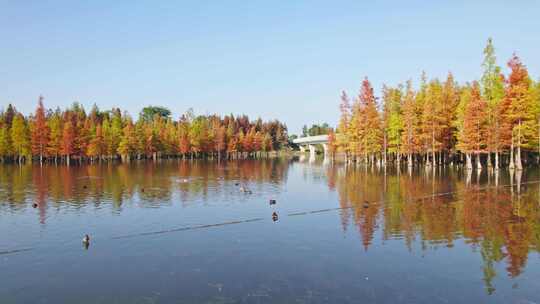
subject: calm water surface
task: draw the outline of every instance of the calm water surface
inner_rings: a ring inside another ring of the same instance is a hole
[[[270,160],[216,163],[200,161],[76,166],[0,166],[0,303],[540,303],[540,179],[537,169],[512,176],[506,170],[495,176],[468,174],[457,168],[446,168],[435,171],[396,172],[328,164],[321,161]],[[87,249],[81,241],[86,232],[93,238]],[[241,193],[241,186],[251,189],[252,194]],[[272,212],[279,214],[276,222],[272,218]],[[270,198],[278,202],[274,205],[269,204]]]

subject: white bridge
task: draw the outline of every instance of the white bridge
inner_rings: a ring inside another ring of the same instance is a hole
[[[307,147],[308,150],[309,148],[310,155],[315,155],[316,151],[316,146],[318,145],[322,145],[324,151],[324,155],[327,156],[328,154],[328,135],[318,135],[316,136],[301,137],[293,140],[293,143],[299,145],[301,152],[305,152]]]

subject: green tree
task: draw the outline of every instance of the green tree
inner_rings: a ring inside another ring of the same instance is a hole
[[[11,141],[10,133],[7,124],[3,123],[5,124],[0,124],[0,159],[3,163],[4,162],[6,158],[11,156],[12,152]]]
[[[55,162],[56,162],[58,157],[61,153],[62,137],[63,130],[61,113],[58,108],[48,119],[47,123],[49,130],[49,139],[47,147],[47,151],[49,155],[54,156]]]
[[[150,122],[150,121],[154,120],[155,117],[168,118],[171,114],[170,110],[164,107],[156,106],[148,106],[144,108],[143,108],[141,112],[140,113],[140,118],[146,122]]]
[[[207,119],[202,116],[198,116],[192,123],[190,127],[189,134],[191,149],[191,151],[197,155],[202,152],[204,152],[206,147],[208,136],[208,130]]]
[[[30,155],[30,145],[29,132],[27,124],[22,114],[16,114],[12,121],[11,132],[11,140],[14,152],[20,165],[24,160],[24,159]]]
[[[403,127],[403,120],[401,107],[402,105],[402,87],[394,88],[384,87],[383,89],[383,102],[384,106],[383,111],[383,126],[384,130],[383,141],[384,161],[385,165],[387,161],[387,153],[394,154],[399,165],[400,160],[401,142]]]
[[[437,80],[432,80],[428,85],[424,96],[422,112],[422,135],[425,148],[431,155],[431,162],[428,157],[426,160],[427,165],[431,165],[435,166],[437,164],[436,153],[442,148],[441,137],[441,132],[443,127],[443,123],[444,118],[442,114],[442,88],[441,83]]]
[[[495,49],[491,38],[489,38],[486,46],[483,51],[484,55],[484,60],[482,64],[483,74],[481,79],[482,95],[483,99],[487,102],[487,121],[488,127],[491,131],[486,134],[487,138],[488,166],[492,166],[491,159],[491,154],[493,153],[495,157],[495,169],[499,169],[499,153],[502,148],[501,137],[501,118],[499,109],[500,103],[504,96],[504,80],[501,74],[501,69],[496,63]]]
[[[403,102],[402,111],[402,123],[403,129],[401,142],[402,144],[401,148],[403,153],[407,154],[407,161],[408,167],[413,167],[413,155],[418,152],[419,148],[420,140],[419,132],[420,128],[419,124],[420,120],[417,111],[416,102],[410,79],[406,86],[406,91]]]
[[[136,151],[137,140],[136,139],[135,127],[130,117],[126,119],[125,125],[122,131],[122,135],[118,146],[117,153],[122,155],[123,160],[127,160],[129,161],[131,157]]]

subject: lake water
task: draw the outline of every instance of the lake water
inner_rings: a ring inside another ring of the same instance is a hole
[[[460,168],[441,168],[435,172],[423,169],[412,172],[345,166],[317,160],[249,160],[233,162],[174,161],[76,166],[0,166],[0,303],[382,303],[540,303],[540,179],[537,168],[511,177],[508,171],[501,171],[497,176],[473,172],[470,177]],[[81,241],[86,232],[92,239],[87,249]],[[250,190],[251,194],[239,191],[242,186]]]

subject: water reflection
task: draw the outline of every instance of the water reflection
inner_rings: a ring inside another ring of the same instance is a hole
[[[383,240],[402,239],[409,249],[414,241],[419,240],[423,251],[434,250],[441,246],[452,248],[457,239],[464,239],[473,250],[480,250],[483,262],[482,270],[486,289],[491,294],[495,289],[491,282],[497,274],[493,264],[503,261],[506,265],[507,276],[518,277],[526,267],[530,252],[540,252],[540,185],[536,171],[532,170],[527,178],[528,182],[523,182],[523,172],[503,172],[495,174],[457,170],[435,171],[429,170],[406,174],[395,172],[389,174],[368,168],[330,167],[327,172],[329,188],[337,191],[339,196],[341,224],[345,231],[353,222],[360,235],[364,249],[368,250],[373,241],[376,229],[382,229]]]
[[[126,217],[132,217],[128,209],[151,208],[159,209],[173,204],[198,210],[188,226],[172,226],[175,221],[164,219],[165,225],[152,224],[150,231],[122,232],[116,239],[190,230],[197,230],[233,224],[243,224],[267,221],[280,222],[274,227],[282,227],[299,216],[311,216],[316,213],[326,213],[339,220],[340,227],[332,227],[322,221],[316,223],[344,234],[351,232],[359,236],[361,249],[366,252],[377,244],[389,242],[401,243],[410,253],[419,247],[423,255],[438,250],[457,250],[456,245],[462,242],[481,257],[481,276],[488,295],[496,291],[494,280],[504,274],[511,279],[521,276],[530,262],[531,254],[540,252],[540,179],[536,170],[524,172],[489,171],[473,172],[454,167],[431,169],[405,169],[399,170],[338,164],[326,159],[309,159],[297,161],[279,160],[224,162],[186,161],[163,161],[159,163],[136,163],[128,165],[116,164],[79,166],[2,166],[0,172],[0,217],[4,218],[36,212],[40,225],[47,224],[49,213],[68,208],[70,212],[91,216],[85,207],[102,208]],[[275,196],[263,197],[272,191],[277,194],[289,192],[305,196],[319,184],[336,199],[326,201],[324,206],[316,206],[307,201],[297,205],[283,200],[277,205]],[[233,218],[221,219],[210,212],[226,212],[232,208],[226,205],[216,209],[202,209],[201,202],[215,204],[243,200],[260,201],[261,215],[241,211],[254,207],[247,205],[234,209]],[[289,175],[299,176],[309,187],[304,189],[296,183],[289,182]],[[244,187],[253,191],[253,197],[239,190]],[[129,223],[131,229],[136,231],[136,224]],[[503,272],[496,266],[505,264]],[[204,222],[207,217],[217,222]],[[89,241],[82,246],[89,249]]]
[[[288,162],[283,160],[263,161],[217,162],[193,161],[163,161],[159,163],[143,162],[131,165],[119,164],[76,166],[45,166],[31,165],[19,166],[5,165],[0,172],[0,208],[15,211],[25,209],[28,203],[34,204],[40,210],[40,222],[45,223],[48,202],[58,208],[61,204],[80,205],[93,204],[97,206],[104,202],[111,202],[114,208],[119,209],[124,201],[137,197],[143,207],[158,207],[171,201],[173,193],[177,193],[183,205],[189,204],[193,198],[200,198],[204,200],[220,195],[238,196],[238,192],[232,192],[223,185],[233,183],[237,185],[276,185],[286,181]]]

